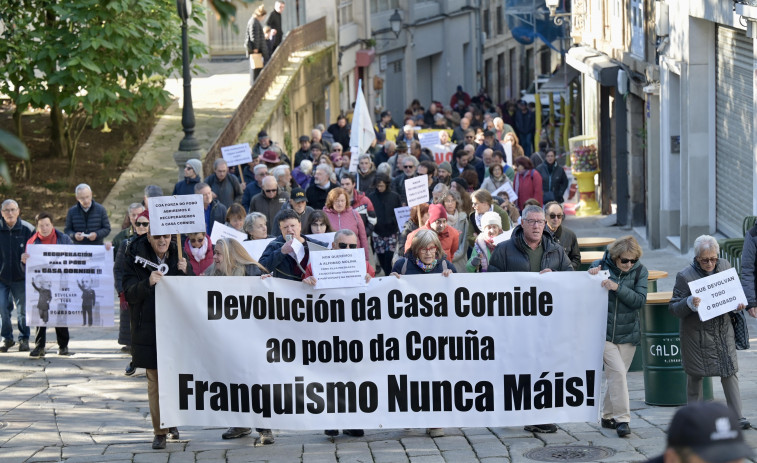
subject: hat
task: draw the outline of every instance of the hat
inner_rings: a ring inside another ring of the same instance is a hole
[[[198,176],[202,177],[203,175],[203,170],[201,161],[199,159],[191,158],[193,159],[188,159],[185,164],[185,165],[189,165]]]
[[[481,216],[481,221],[480,221],[482,230],[486,225],[497,225],[502,229],[502,221],[500,215],[497,213],[492,211],[488,211]]]
[[[439,166],[439,169],[442,169],[446,171],[451,175],[452,173],[452,168],[451,164],[447,161],[443,161]]]
[[[407,151],[408,147],[406,142],[404,141],[400,141],[396,143],[396,150],[399,151]]]
[[[137,217],[137,219],[144,217],[145,218],[149,220],[149,213],[147,208],[145,208]]]
[[[308,142],[310,141],[310,137],[306,135],[301,135],[299,138],[299,142],[301,143]]]
[[[754,451],[745,443],[736,414],[724,404],[715,402],[698,402],[683,407],[675,414],[670,424],[668,432],[668,447],[688,447],[698,456],[704,460],[714,463],[720,463],[745,458],[753,458]]]
[[[262,138],[267,138],[269,137],[266,131],[265,130],[261,130],[258,134],[257,138],[259,139]]]
[[[462,92],[463,90],[463,88],[460,84],[459,86],[458,84],[457,89],[458,92]]]
[[[323,151],[323,147],[320,143],[316,142],[311,144],[311,150],[318,149],[316,150]]]
[[[429,213],[428,223],[430,224],[434,222],[439,219],[447,219],[447,212],[442,204],[431,204],[428,211]]]
[[[260,158],[260,160],[266,163],[277,164],[281,162],[279,157],[277,153],[275,151],[271,150],[266,150]]]
[[[305,192],[302,188],[295,188],[293,189],[292,189],[290,198],[294,201],[297,202],[306,202],[307,198]]]

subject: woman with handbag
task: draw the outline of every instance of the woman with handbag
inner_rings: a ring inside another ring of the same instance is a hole
[[[267,43],[263,27],[263,21],[267,13],[262,3],[255,11],[247,24],[246,35],[246,47],[250,62],[250,85],[252,86],[261,72],[265,62],[267,62],[269,56]]]

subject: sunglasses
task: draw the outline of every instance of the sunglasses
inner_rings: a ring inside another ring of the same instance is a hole
[[[415,167],[413,165],[409,165],[407,166],[403,166],[404,169],[411,169]]]
[[[262,191],[265,191],[263,192],[270,193],[276,192],[279,190],[275,189],[266,189]]]
[[[555,219],[557,218],[561,219],[565,216],[562,214],[558,214],[553,213],[549,214],[549,216],[551,219]]]
[[[340,249],[345,249],[349,248],[351,249],[355,249],[357,248],[357,244],[338,243],[339,250]]]
[[[204,240],[204,238],[191,238],[189,239],[190,243],[202,243]]]
[[[138,227],[147,227],[149,226],[149,222],[135,222],[135,226]]]
[[[718,258],[714,257],[716,258],[698,258],[699,262],[705,264],[712,264],[717,263],[718,259]]]
[[[634,264],[639,261],[637,260],[639,259],[632,259],[620,258],[620,262],[623,264],[627,264],[629,263]]]

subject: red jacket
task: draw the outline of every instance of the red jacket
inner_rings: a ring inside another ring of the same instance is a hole
[[[446,236],[439,236],[443,251],[446,255],[446,259],[451,260],[458,249],[459,245],[459,231],[452,226],[448,224],[443,233]],[[409,233],[405,245],[405,253],[411,248],[413,238],[420,229],[430,229],[428,221],[424,226]]]
[[[343,212],[338,213],[332,209],[324,208],[323,211],[327,216],[334,231],[337,231],[341,229],[348,229],[353,231],[357,235],[359,247],[363,248],[365,252],[366,260],[370,259],[369,255],[368,244],[365,227],[359,213],[358,213],[348,206]]]
[[[208,248],[204,258],[199,263],[191,252],[191,245],[188,237],[185,241],[184,250],[184,256],[191,265],[195,275],[202,275],[205,270],[213,263],[213,247],[211,242],[209,236],[205,236],[208,240]]]
[[[538,200],[539,204],[543,206],[543,194],[542,177],[536,169],[532,169],[521,173],[517,173],[513,182],[515,191],[518,196],[517,202],[518,208],[522,211],[525,206],[526,201],[533,198]]]

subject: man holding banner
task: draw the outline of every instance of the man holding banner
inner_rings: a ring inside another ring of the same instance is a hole
[[[301,281],[306,273],[305,269],[309,260],[309,250],[307,242],[301,235],[301,222],[298,214],[292,210],[284,210],[277,217],[281,234],[268,244],[258,262],[270,271],[274,277],[292,280]]]

